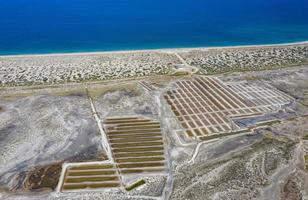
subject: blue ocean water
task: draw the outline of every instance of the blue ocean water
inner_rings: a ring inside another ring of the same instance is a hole
[[[218,46],[264,44],[294,42],[308,40],[308,0],[302,0],[217,0],[0,0],[0,54],[19,54],[92,51],[113,50],[142,49],[183,47]]]

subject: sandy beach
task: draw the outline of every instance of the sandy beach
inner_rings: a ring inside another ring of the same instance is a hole
[[[71,56],[90,55],[111,54],[117,54],[136,53],[157,52],[180,52],[185,51],[202,50],[223,49],[227,49],[248,48],[254,48],[275,47],[285,46],[300,45],[307,45],[308,41],[304,41],[300,42],[284,43],[272,44],[250,45],[225,46],[205,47],[195,47],[171,48],[153,49],[131,50],[126,50],[104,51],[85,52],[63,53],[50,53],[36,54],[4,55],[0,55],[0,58],[11,57],[23,57],[44,56]]]

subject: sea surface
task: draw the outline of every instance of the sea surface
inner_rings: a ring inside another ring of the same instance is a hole
[[[115,50],[128,50],[185,47],[201,47],[284,43],[304,41],[308,41],[308,0],[0,0],[0,54],[25,54],[77,52]]]

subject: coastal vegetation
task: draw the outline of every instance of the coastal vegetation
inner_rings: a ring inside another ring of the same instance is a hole
[[[148,76],[177,74],[182,76],[187,73],[175,73],[174,66],[181,64],[198,69],[200,74],[215,74],[231,72],[255,71],[303,65],[308,64],[308,44],[289,45],[254,47],[223,48],[209,49],[204,48],[181,50],[176,49],[166,51],[160,50],[154,51],[139,51],[110,53],[74,54],[22,56],[14,56],[0,57],[0,86],[17,86],[48,85],[61,84],[75,82],[87,82],[146,77]]]
[[[62,83],[94,81],[131,78],[167,74],[169,73],[173,63],[179,63],[178,59],[175,55],[166,53],[139,51],[141,52],[114,53],[80,54],[57,55],[43,56],[32,56],[0,57],[0,86],[26,86],[42,84],[43,85],[49,85]]]
[[[200,74],[216,74],[229,72],[233,72],[254,71],[271,69],[303,65],[308,63],[308,45],[291,45],[289,46],[283,46],[261,47],[254,47],[211,49],[201,49],[190,51],[184,51],[179,54],[190,65],[200,68]]]

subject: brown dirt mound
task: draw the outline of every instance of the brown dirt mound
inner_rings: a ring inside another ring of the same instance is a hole
[[[56,187],[58,183],[60,176],[62,167],[62,163],[57,163],[50,165],[46,166],[38,167],[32,171],[29,172],[25,180],[24,185],[25,189],[31,191],[36,190],[49,189],[54,190]]]

